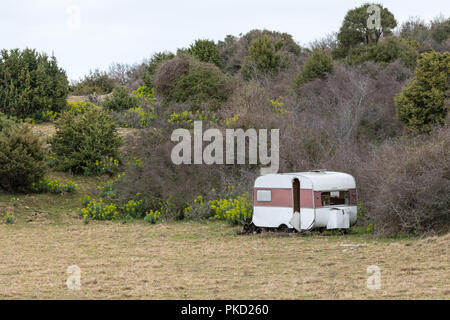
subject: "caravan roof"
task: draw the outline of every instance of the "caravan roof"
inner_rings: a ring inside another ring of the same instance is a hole
[[[319,191],[343,190],[356,188],[355,179],[350,175],[345,173],[329,171],[312,171],[308,172],[285,173],[277,174],[269,174],[258,177],[255,181],[254,188],[292,188],[292,180],[297,177],[300,181],[300,185],[302,189],[311,189]]]

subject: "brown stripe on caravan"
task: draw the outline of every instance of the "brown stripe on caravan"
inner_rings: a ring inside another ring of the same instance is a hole
[[[259,206],[288,207],[293,208],[292,189],[288,188],[255,188],[254,191],[254,203],[253,201],[254,206]],[[312,191],[311,189],[300,189],[300,208],[313,208],[313,204]],[[267,190],[271,191],[271,196],[272,202],[267,202],[265,201],[261,202],[257,201],[257,190]]]

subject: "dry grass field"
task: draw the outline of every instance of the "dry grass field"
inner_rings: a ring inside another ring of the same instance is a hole
[[[420,239],[381,239],[368,235],[313,235],[277,234],[239,235],[239,228],[233,228],[222,222],[169,222],[152,225],[141,222],[95,222],[85,225],[73,211],[77,196],[45,195],[26,196],[17,207],[11,207],[6,194],[0,194],[0,212],[14,211],[17,219],[15,224],[0,223],[0,299],[303,299],[450,299],[450,270],[449,257],[450,235]],[[66,285],[67,269],[71,264],[81,267],[81,291],[69,290]],[[368,265],[377,265],[381,270],[381,289],[372,291],[366,287]]]

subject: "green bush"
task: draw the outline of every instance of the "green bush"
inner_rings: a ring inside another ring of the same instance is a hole
[[[351,64],[358,64],[369,61],[382,64],[388,64],[398,59],[404,63],[408,67],[412,69],[415,67],[418,53],[406,40],[390,37],[381,41],[377,44],[364,45],[360,45],[350,49],[349,53],[346,59],[347,62]]]
[[[62,114],[61,118],[56,121],[56,133],[49,141],[55,156],[55,168],[65,171],[71,171],[75,173],[94,174],[98,169],[98,164],[102,159],[112,157],[117,159],[118,149],[121,143],[121,139],[116,130],[117,126],[105,111],[97,109],[91,109],[82,114],[77,116],[66,112]]]
[[[118,86],[112,91],[112,96],[107,98],[103,101],[102,106],[106,109],[113,111],[118,111],[125,110],[131,108],[138,107],[142,101],[136,96],[128,93],[128,90],[123,86]]]
[[[283,41],[279,41],[274,44],[271,38],[266,35],[264,35],[253,41],[249,49],[249,55],[245,57],[243,66],[241,70],[243,75],[246,79],[253,78],[257,78],[261,76],[275,76],[282,69],[286,68],[288,64],[287,56],[279,51],[283,45]]]
[[[221,57],[218,49],[213,40],[202,40],[198,39],[189,48],[187,52],[199,60],[203,62],[211,63],[216,65],[219,69],[222,65],[221,61]]]
[[[314,50],[312,54],[308,58],[304,64],[302,70],[298,75],[295,81],[295,86],[297,89],[303,84],[318,78],[325,79],[326,75],[333,72],[333,61],[331,57],[330,57],[325,50]]]
[[[450,18],[446,18],[440,17],[431,22],[431,36],[433,40],[439,43],[443,43],[444,42],[448,39],[450,38]]]
[[[0,135],[0,187],[9,190],[24,190],[32,184],[44,176],[46,170],[45,155],[42,142],[37,136],[33,134],[30,128],[26,125],[19,126],[15,124],[9,123],[6,126],[4,119],[0,123],[3,123]]]
[[[54,112],[58,112],[66,106],[66,99],[68,92],[68,83],[65,72],[58,67],[55,57],[49,57],[45,54],[40,54],[31,49],[26,49],[22,51],[18,49],[8,51],[2,50],[0,56],[0,112],[16,116],[20,118],[31,117],[40,117],[41,113],[50,106]]]
[[[229,80],[218,67],[212,64],[198,61],[198,60],[183,56],[177,57],[166,62],[159,67],[156,72],[154,82],[156,92],[169,101],[174,101],[180,103],[190,103],[197,106],[203,103],[210,104],[213,109],[228,98],[231,90]]]
[[[397,112],[398,118],[410,128],[419,132],[429,132],[434,124],[444,124],[448,112],[446,102],[448,98],[450,66],[450,53],[446,52],[442,54],[438,52],[432,51],[421,54],[415,72],[415,77],[395,98],[395,102],[397,106]]]

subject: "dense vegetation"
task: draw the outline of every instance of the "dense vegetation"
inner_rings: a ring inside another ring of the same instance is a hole
[[[416,17],[399,25],[393,14],[387,8],[381,7],[381,30],[367,28],[368,4],[347,11],[338,34],[313,42],[309,48],[300,47],[289,34],[265,30],[253,30],[239,37],[229,36],[217,43],[207,39],[198,39],[188,48],[154,54],[149,60],[133,66],[114,64],[107,73],[96,70],[77,83],[71,84],[71,94],[86,95],[90,101],[99,104],[103,110],[91,103],[71,104],[58,103],[68,93],[61,81],[63,75],[52,59],[53,75],[48,77],[57,89],[50,105],[60,113],[55,115],[57,131],[50,143],[54,166],[58,169],[87,174],[110,173],[110,180],[100,189],[99,198],[84,198],[80,212],[85,220],[124,217],[143,218],[152,223],[162,219],[221,219],[240,224],[251,215],[251,186],[259,171],[256,165],[174,165],[169,155],[174,144],[169,138],[175,128],[192,129],[194,120],[202,120],[204,127],[256,129],[280,128],[280,172],[305,171],[317,168],[348,172],[356,177],[359,190],[360,222],[376,233],[416,233],[446,231],[449,225],[450,162],[449,107],[450,42],[449,19],[440,17],[427,24]],[[0,69],[2,111],[22,118],[33,113],[21,97],[28,89],[8,89],[6,77],[12,70],[5,57]],[[44,101],[37,110],[46,107],[49,92],[39,89],[40,84],[34,80],[28,83],[37,101]],[[139,128],[125,140],[120,154],[116,125]],[[100,102],[98,95],[108,95]]]
[[[0,64],[0,112],[21,118],[32,117],[40,117],[43,110],[50,109],[57,112],[66,106],[66,100],[68,92],[68,84],[65,72],[58,67],[55,57],[49,57],[45,54],[40,54],[31,49],[26,49],[22,51],[15,49],[10,51],[4,50],[1,51]]]

